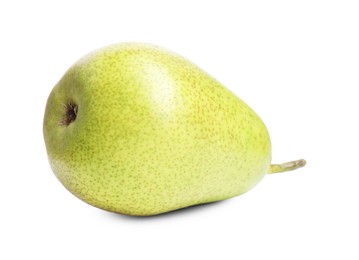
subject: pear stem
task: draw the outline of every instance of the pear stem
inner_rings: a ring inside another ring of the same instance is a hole
[[[282,172],[291,171],[302,167],[306,165],[306,161],[303,159],[299,159],[301,160],[297,160],[284,163],[280,164],[271,164],[269,174],[277,173]]]

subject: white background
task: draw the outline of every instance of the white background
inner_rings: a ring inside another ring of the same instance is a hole
[[[269,1],[108,1],[1,1],[0,6],[0,153],[0,259],[285,259],[359,259],[359,196],[358,141],[359,33],[359,1],[304,0],[300,1],[273,0]],[[79,200],[65,190],[52,173],[48,163],[42,135],[42,120],[47,97],[52,88],[71,64],[88,52],[105,45],[127,41],[143,41],[163,46],[188,58],[212,75],[248,103],[261,117],[268,127],[272,140],[274,162],[283,162],[304,157],[308,163],[306,167],[297,171],[268,176],[256,187],[244,195],[222,202],[196,207],[154,217],[140,218],[113,214],[92,207]]]

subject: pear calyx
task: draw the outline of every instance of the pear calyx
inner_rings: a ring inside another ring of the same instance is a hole
[[[78,110],[78,106],[75,104],[71,102],[70,102],[66,104],[63,104],[63,107],[65,112],[63,117],[58,123],[59,125],[63,125],[67,126],[71,124],[72,122],[76,120]]]

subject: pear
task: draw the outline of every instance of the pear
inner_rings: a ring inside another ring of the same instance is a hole
[[[109,211],[124,214],[141,216],[154,215],[194,205],[227,199],[245,193],[257,184],[266,174],[296,169],[304,165],[306,161],[300,160],[282,164],[271,164],[271,145],[268,131],[259,116],[246,104],[212,77],[192,63],[184,58],[163,48],[143,43],[123,43],[109,46],[96,50],[80,59],[69,69],[52,90],[48,98],[44,118],[43,131],[49,162],[54,173],[59,180],[69,191],[82,200],[96,207]]]

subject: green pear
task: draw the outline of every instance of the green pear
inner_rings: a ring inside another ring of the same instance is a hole
[[[53,89],[48,98],[44,119],[43,132],[49,161],[52,169],[58,179],[69,191],[82,200],[92,205],[105,210],[130,215],[154,215],[194,205],[227,199],[245,193],[257,184],[266,174],[299,168],[305,164],[304,159],[278,165],[271,164],[271,144],[267,129],[257,114],[246,104],[212,77],[186,59],[169,51],[153,45],[138,43],[125,43],[113,45],[94,51],[76,62],[65,74]]]

